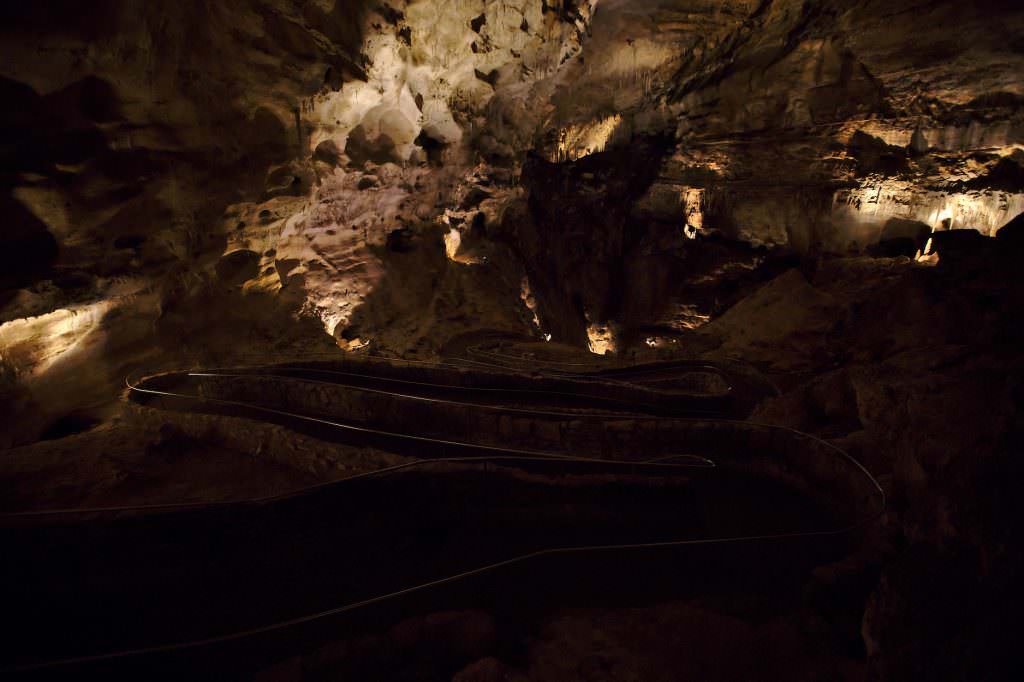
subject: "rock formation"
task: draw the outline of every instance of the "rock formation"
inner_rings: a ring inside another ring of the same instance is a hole
[[[143,369],[221,366],[353,353],[432,361],[489,332],[559,344],[625,361],[682,357],[756,364],[780,389],[756,408],[753,418],[805,430],[842,445],[882,479],[894,502],[881,529],[855,565],[828,567],[810,591],[835,607],[833,623],[818,610],[811,635],[793,623],[735,623],[723,606],[652,607],[651,618],[689,630],[704,610],[721,633],[792,650],[835,636],[839,654],[816,654],[806,677],[999,678],[1014,643],[1003,604],[1020,595],[1023,564],[1013,475],[1020,470],[1022,380],[1019,265],[1024,204],[1024,6],[1008,0],[334,0],[50,0],[0,5],[0,413],[0,459],[11,463],[3,480],[60,479],[61,439],[92,438],[113,424],[140,444],[160,429],[126,426],[119,397],[125,376]],[[549,624],[518,663],[480,656],[458,679],[537,677],[658,679],[607,614],[573,613]],[[335,461],[326,455],[299,477],[320,477]],[[719,672],[691,662],[679,668],[707,678]],[[569,672],[552,652],[563,647],[575,657]],[[739,665],[722,675],[757,675]],[[770,670],[793,673],[773,657]]]

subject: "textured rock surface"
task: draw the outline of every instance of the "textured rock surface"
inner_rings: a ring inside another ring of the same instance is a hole
[[[1008,0],[152,0],[45,1],[0,4],[0,399],[3,478],[38,500],[162,499],[183,493],[173,482],[193,475],[208,497],[298,484],[392,461],[380,453],[322,452],[270,432],[203,444],[203,424],[181,424],[198,451],[220,447],[246,474],[229,493],[223,468],[161,461],[162,486],[147,479],[130,453],[160,440],[151,414],[119,422],[124,377],[136,370],[333,356],[344,351],[430,359],[483,329],[519,334],[628,358],[691,356],[754,362],[778,384],[780,395],[759,405],[755,418],[820,434],[853,453],[884,481],[894,503],[879,537],[850,566],[830,567],[814,589],[837,615],[825,625],[803,612],[764,622],[732,616],[729,605],[664,607],[618,615],[642,630],[644,619],[691,632],[710,657],[686,660],[601,613],[571,613],[551,624],[513,661],[483,647],[459,654],[460,678],[656,679],[667,668],[698,677],[748,678],[759,673],[740,664],[709,668],[718,641],[691,625],[697,621],[764,654],[769,676],[788,674],[783,654],[816,651],[803,677],[996,678],[1008,663],[1014,629],[993,605],[1021,594],[1017,477],[1022,387],[1019,269],[1024,188],[1024,8]],[[81,447],[112,450],[110,457],[66,458]],[[272,461],[237,464],[255,450]]]
[[[679,294],[674,284],[698,268],[680,239],[714,233],[749,244],[815,252],[860,252],[881,240],[893,218],[941,229],[971,227],[989,235],[1024,209],[1022,159],[1021,12],[1011,3],[914,3],[660,0],[552,3],[538,1],[249,2],[131,3],[105,0],[85,17],[68,8],[6,7],[3,85],[12,104],[4,115],[5,241],[25,255],[6,267],[3,321],[135,296],[131,314],[158,320],[181,298],[226,283],[254,299],[271,297],[284,315],[312,316],[344,346],[430,354],[449,337],[471,328],[536,329],[582,345],[589,327],[612,324],[613,335],[661,325],[685,330],[719,309]],[[217,260],[243,249],[260,260],[237,281],[214,280]],[[582,269],[560,231],[603,234],[584,251],[593,257]],[[576,163],[560,182],[525,155]],[[399,257],[388,246],[397,230],[414,237]],[[581,281],[567,288],[548,281],[570,271]],[[607,176],[609,167],[630,168],[628,184]],[[459,242],[448,260],[439,255],[445,237]],[[522,220],[521,202],[531,201],[533,220]]]

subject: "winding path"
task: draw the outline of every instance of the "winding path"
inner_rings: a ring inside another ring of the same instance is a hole
[[[520,594],[517,601],[538,605],[546,599],[569,599],[591,580],[600,592],[625,564],[654,576],[642,588],[670,594],[701,574],[685,557],[726,547],[778,547],[783,565],[808,552],[843,552],[852,532],[875,519],[885,507],[884,493],[866,470],[836,447],[796,431],[707,416],[731,408],[722,395],[648,388],[633,381],[685,370],[684,365],[597,371],[586,376],[485,374],[429,364],[369,362],[339,367],[289,366],[203,370],[160,375],[129,384],[129,398],[150,407],[228,415],[266,421],[357,445],[370,445],[416,457],[415,461],[282,495],[240,502],[59,510],[0,515],[0,536],[18,559],[5,569],[6,631],[17,633],[2,665],[8,673],[126,674],[143,672],[211,670],[219,665],[265,664],[349,628],[360,629],[414,612],[505,601],[492,596],[544,575],[547,587]],[[672,446],[652,455],[647,445],[618,454],[510,447],[477,438],[471,417],[499,412],[523,423],[552,423],[579,431],[626,426],[647,433],[647,443],[693,442],[698,453]],[[326,390],[344,397],[341,416],[303,400]],[[417,405],[431,409],[438,419],[412,426],[399,415]],[[364,400],[386,400],[395,411],[360,420]],[[594,591],[579,596],[587,604],[596,599]],[[298,404],[280,404],[287,392]],[[675,575],[681,564],[694,576]]]

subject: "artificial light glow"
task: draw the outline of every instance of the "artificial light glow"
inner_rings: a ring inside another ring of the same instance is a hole
[[[622,121],[621,115],[616,114],[606,118],[583,124],[571,126],[560,130],[557,148],[551,157],[551,161],[556,162],[574,161],[606,149]]]
[[[915,259],[919,264],[928,265],[937,265],[939,261],[939,254],[932,251],[933,245],[933,239],[929,238],[923,250],[917,252]]]
[[[115,305],[110,301],[101,301],[96,303],[68,309],[62,309],[40,316],[16,320],[0,325],[0,354],[6,363],[29,376],[38,376],[43,374],[61,359],[85,350],[90,344],[89,340],[98,327],[101,320]]]
[[[341,339],[338,342],[339,347],[350,352],[361,350],[369,346],[372,340],[368,339],[355,338],[349,341]]]
[[[616,350],[616,345],[614,335],[610,326],[599,324],[590,324],[587,329],[588,337],[588,345],[590,352],[600,355],[604,355],[612,353]]]
[[[703,229],[704,223],[704,202],[705,190],[700,188],[685,188],[681,193],[683,202],[685,209],[685,219],[684,234],[691,239],[695,239],[698,233]]]
[[[537,302],[532,292],[528,278],[524,275],[521,281],[520,298],[524,305],[531,314],[533,326],[540,331],[541,325],[537,310]],[[550,334],[546,334],[546,340],[550,340]]]
[[[461,245],[461,234],[458,230],[453,228],[443,236],[444,237],[446,252],[448,258],[454,261]]]
[[[867,184],[857,189],[839,191],[835,196],[834,213],[846,226],[849,237],[867,243],[877,239],[879,227],[892,217],[922,222],[936,229],[974,228],[986,236],[994,236],[999,228],[1024,211],[1024,193],[1012,193],[997,191],[986,191],[974,193],[948,193],[936,191],[923,191],[912,183],[900,180],[889,179]]]
[[[706,324],[710,321],[710,315],[702,312],[694,304],[676,304],[669,312],[669,313],[661,322],[667,326],[679,330],[694,330],[699,328]],[[674,344],[675,339],[671,340]]]

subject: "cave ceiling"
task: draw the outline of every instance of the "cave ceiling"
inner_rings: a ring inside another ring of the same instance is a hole
[[[0,84],[8,104],[0,115],[0,193],[5,219],[0,327],[6,362],[26,376],[40,378],[68,352],[96,353],[164,344],[159,353],[202,353],[204,334],[232,338],[244,326],[247,348],[288,347],[316,329],[327,347],[429,357],[460,333],[484,328],[536,335],[604,352],[653,328],[671,334],[696,329],[726,308],[731,298],[712,291],[723,272],[734,281],[780,253],[858,255],[902,239],[923,256],[930,231],[972,228],[989,237],[1024,210],[1023,14],[1015,3],[812,0],[349,0],[155,1],[101,0],[82,13],[72,2],[4,3],[0,52]],[[133,321],[107,334],[102,328],[112,314]],[[65,334],[51,334],[68,314],[80,323]]]

